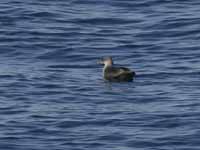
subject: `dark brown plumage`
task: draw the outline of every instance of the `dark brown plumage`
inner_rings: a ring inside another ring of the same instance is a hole
[[[113,82],[132,81],[135,75],[135,72],[130,70],[130,69],[123,67],[115,67],[113,64],[112,58],[111,57],[107,57],[109,58],[106,58],[100,61],[100,64],[104,64],[103,73],[104,79],[108,80],[109,81]]]

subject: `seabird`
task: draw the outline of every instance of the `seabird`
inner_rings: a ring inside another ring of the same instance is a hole
[[[112,82],[120,82],[124,81],[129,82],[127,81],[132,81],[134,76],[135,76],[135,72],[130,70],[130,69],[123,67],[115,67],[113,61],[111,57],[107,57],[99,61],[99,64],[103,64],[104,65],[103,70],[103,75],[104,79]]]

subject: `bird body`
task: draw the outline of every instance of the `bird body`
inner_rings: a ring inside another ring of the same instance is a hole
[[[107,58],[99,62],[102,64],[104,64],[103,73],[103,75],[104,79],[112,82],[117,82],[128,81],[132,81],[134,76],[135,76],[135,72],[130,70],[130,69],[123,67],[115,67],[113,64],[112,58],[110,57]]]

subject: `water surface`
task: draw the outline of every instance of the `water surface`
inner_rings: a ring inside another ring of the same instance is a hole
[[[199,69],[200,45],[200,2],[196,0],[163,0],[146,0],[142,1],[122,0],[99,1],[87,0],[71,0],[67,1],[61,0],[57,1],[49,0],[42,1],[8,0],[1,0],[0,5],[0,118],[0,149],[7,150],[86,150],[91,149],[102,150],[133,150],[196,150],[200,149],[200,106],[199,79],[200,73]],[[97,60],[104,56],[112,56],[116,63],[126,66],[136,71],[137,76],[133,83],[108,83],[103,80],[101,67],[96,64]]]

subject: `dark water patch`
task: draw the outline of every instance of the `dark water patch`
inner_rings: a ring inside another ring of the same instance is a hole
[[[9,115],[22,114],[26,113],[28,111],[23,110],[19,111],[21,110],[5,110],[0,114],[3,115]]]
[[[66,121],[59,123],[58,127],[63,128],[79,127],[82,126],[96,126],[100,125],[99,126],[103,125],[105,126],[113,123],[115,120],[108,120],[94,121],[96,120],[92,121],[88,121],[84,120],[86,121]]]
[[[58,16],[54,14],[49,12],[38,12],[34,13],[30,14],[32,13],[28,14],[32,17],[38,17],[42,18],[42,17],[46,18],[47,16],[47,18],[52,17],[56,17]]]
[[[107,135],[99,137],[98,140],[101,141],[113,141],[111,142],[118,141],[123,141],[127,139],[128,138],[126,138],[122,135],[116,133],[116,134]]]
[[[74,21],[72,20],[73,23],[84,24],[88,24],[99,25],[103,24],[104,25],[112,25],[119,24],[123,24],[134,23],[130,20],[124,19],[124,20],[120,18],[121,19],[115,18],[93,18],[91,19],[84,19],[74,20]]]
[[[47,89],[60,89],[58,88],[62,89],[64,87],[62,87],[58,84],[39,84],[41,85],[36,85],[36,88]]]

